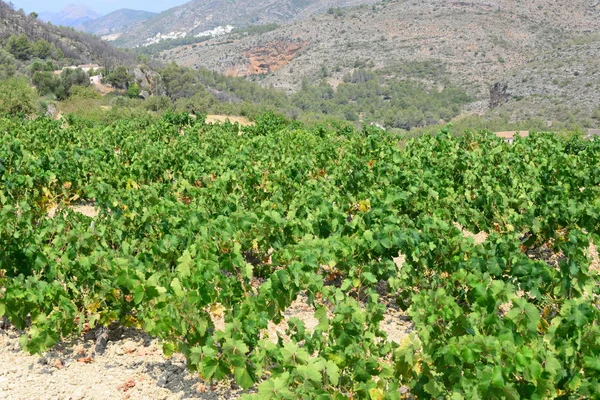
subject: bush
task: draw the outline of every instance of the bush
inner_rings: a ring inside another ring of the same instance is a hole
[[[153,96],[149,98],[144,102],[144,108],[147,110],[156,112],[169,110],[173,106],[171,101],[168,97],[164,96]]]
[[[140,89],[138,84],[136,83],[134,83],[128,87],[127,96],[132,99],[139,98],[140,94]]]
[[[70,94],[72,99],[101,99],[102,97],[100,93],[93,87],[89,86],[82,86],[76,85],[71,88]]]
[[[37,103],[38,95],[35,89],[31,88],[25,78],[9,78],[8,80],[0,81],[0,113],[14,115],[27,115],[35,113],[37,110]]]
[[[1,48],[0,49],[0,80],[5,80],[13,76],[16,72],[16,61],[14,57],[9,53]]]

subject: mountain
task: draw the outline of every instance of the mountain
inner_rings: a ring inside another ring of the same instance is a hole
[[[155,16],[157,14],[151,12],[127,9],[120,9],[99,18],[79,24],[76,28],[96,35],[103,36],[118,34],[128,29],[132,24],[147,20]]]
[[[49,12],[40,13],[39,18],[46,22],[50,22],[55,25],[74,27],[96,19],[101,16],[88,7],[83,5],[69,4],[64,9],[57,13],[47,13]]]
[[[121,46],[130,47],[158,42],[163,39],[179,39],[185,37],[204,34],[216,28],[230,26],[237,27],[273,23],[281,23],[294,20],[301,20],[315,14],[323,13],[330,9],[352,6],[367,3],[377,3],[381,0],[195,0],[177,7],[172,8],[161,13],[141,24],[137,24],[123,33],[116,43]]]
[[[416,79],[441,88],[448,82],[465,89],[478,100],[466,109],[478,113],[488,110],[490,103],[490,87],[497,82],[501,101],[493,103],[516,119],[527,110],[537,110],[538,115],[554,116],[564,108],[578,109],[587,114],[600,106],[600,2],[596,0],[574,0],[567,2],[532,0],[525,2],[510,0],[479,0],[463,1],[423,0],[421,1],[392,1],[328,13],[283,26],[261,35],[232,34],[198,44],[182,46],[162,52],[156,58],[192,67],[203,67],[231,75],[248,77],[268,86],[278,87],[291,92],[297,91],[306,79],[312,82],[323,78],[334,88],[358,69],[372,70],[384,79]]]
[[[12,35],[25,35],[29,41],[45,40],[57,47],[69,61],[75,64],[81,64],[93,62],[106,66],[118,65],[131,63],[133,59],[131,55],[114,48],[109,44],[92,35],[76,31],[71,28],[60,26],[50,25],[36,18],[21,11],[16,11],[11,4],[0,0],[0,44]]]

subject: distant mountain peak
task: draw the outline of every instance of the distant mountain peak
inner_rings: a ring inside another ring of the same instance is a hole
[[[112,12],[99,18],[83,23],[77,26],[78,29],[101,36],[105,36],[119,34],[133,25],[142,23],[147,20],[155,16],[157,14],[150,12],[123,8]]]
[[[87,6],[80,4],[69,4],[63,8],[59,13],[51,13],[45,12],[40,14],[40,18],[45,21],[53,23],[55,25],[71,26],[71,27],[83,24],[83,23],[94,20],[102,16]]]

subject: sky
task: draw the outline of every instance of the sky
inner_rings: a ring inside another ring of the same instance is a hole
[[[156,12],[159,12],[187,2],[190,0],[49,0],[12,0],[16,10],[22,8],[27,12],[57,12],[64,8],[67,4],[82,4],[103,15],[121,8],[126,8]]]

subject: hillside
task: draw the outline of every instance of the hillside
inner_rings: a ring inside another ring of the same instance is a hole
[[[457,2],[428,0],[420,2],[396,1],[322,15],[287,25],[261,35],[234,35],[165,51],[157,57],[162,60],[174,60],[180,64],[192,67],[203,67],[236,76],[244,76],[259,80],[263,85],[277,87],[292,92],[301,88],[303,78],[325,77],[334,88],[351,72],[360,67],[375,70],[391,79],[413,78],[443,87],[448,81],[468,90],[478,100],[468,110],[483,112],[488,107],[490,85],[499,82],[508,84],[507,99],[521,100],[533,95],[550,97],[552,103],[567,101],[566,106],[577,106],[589,111],[598,106],[598,37],[594,35],[600,31],[600,3],[580,0],[567,3],[535,0],[524,3],[510,0]]]
[[[62,51],[65,57],[78,64],[93,62],[101,63],[106,66],[119,64],[131,60],[131,56],[119,50],[91,35],[76,31],[70,28],[53,26],[45,23],[31,16],[15,10],[10,4],[0,1],[0,41],[3,41],[12,35],[24,34],[31,41],[42,39],[47,41]]]
[[[131,47],[138,45],[154,43],[166,39],[174,39],[197,35],[202,36],[208,31],[221,27],[230,26],[236,27],[272,23],[280,23],[293,20],[302,20],[312,15],[326,12],[329,8],[353,6],[365,3],[376,3],[376,0],[244,0],[237,1],[221,0],[196,0],[163,12],[142,24],[136,24],[125,32],[115,43],[120,46]]]
[[[120,9],[99,18],[83,23],[75,28],[100,36],[105,36],[123,32],[129,28],[132,24],[150,19],[157,14],[155,13],[138,10],[124,9]]]
[[[88,7],[81,5],[70,4],[57,13],[40,13],[40,19],[46,22],[50,22],[55,25],[74,27],[96,19],[100,17],[100,15]]]

